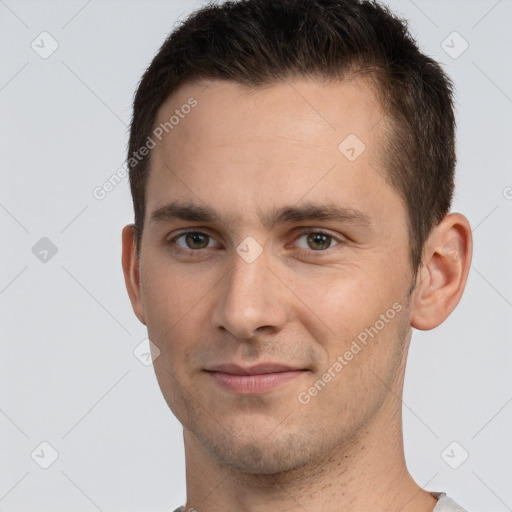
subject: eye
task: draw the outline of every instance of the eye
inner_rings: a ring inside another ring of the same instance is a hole
[[[214,247],[216,246],[213,238],[208,234],[196,231],[189,231],[181,234],[173,238],[168,242],[174,243],[180,248],[184,250],[199,250]]]
[[[298,236],[297,241],[297,246],[302,249],[308,249],[312,250],[316,252],[322,252],[334,246],[332,245],[337,245],[342,242],[337,240],[331,235],[327,233],[319,231],[309,231],[303,233]],[[305,240],[301,242],[302,238]]]

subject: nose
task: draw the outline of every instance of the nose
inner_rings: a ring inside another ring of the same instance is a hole
[[[237,338],[247,340],[258,334],[278,332],[282,329],[286,322],[290,304],[289,292],[286,287],[269,265],[265,249],[256,260],[249,262],[243,259],[238,253],[234,252],[231,270],[220,285],[213,316],[214,325],[219,328],[228,331]]]

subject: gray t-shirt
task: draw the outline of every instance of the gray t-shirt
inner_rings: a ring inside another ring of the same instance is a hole
[[[432,512],[467,512],[458,505],[450,498],[446,496],[446,493],[438,492],[432,492],[431,494],[439,501]],[[178,508],[173,512],[185,512],[184,506]]]

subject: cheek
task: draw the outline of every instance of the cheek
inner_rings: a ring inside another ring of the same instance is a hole
[[[365,291],[360,285],[346,288],[350,293],[342,297],[338,294],[325,295],[323,303],[317,298],[317,310],[322,311],[321,318],[328,324],[331,331],[328,338],[322,342],[325,357],[322,365],[312,379],[310,385],[315,386],[319,379],[329,382],[321,392],[315,402],[317,407],[324,409],[332,416],[350,418],[349,422],[355,424],[361,422],[378,408],[394,385],[400,368],[401,355],[404,350],[405,328],[407,324],[407,315],[404,308],[399,304]]]
[[[162,258],[156,258],[147,263],[141,273],[142,289],[142,297],[146,314],[148,330],[152,330],[157,339],[162,343],[174,335],[174,331],[186,323],[191,330],[198,324],[192,320],[194,314],[201,310],[201,303],[208,300],[208,296],[214,289],[221,276],[210,272],[202,272],[198,265],[181,265],[171,264]]]
[[[390,375],[396,370],[398,355],[402,349],[403,327],[406,323],[406,315],[402,286],[391,275],[380,272],[372,272],[367,269],[359,269],[350,274],[340,272],[334,280],[332,274],[321,279],[304,279],[295,281],[297,295],[304,298],[308,308],[302,308],[302,318],[298,321],[307,326],[324,353],[320,372],[328,370],[341,356],[343,371],[333,373],[341,377],[334,379],[337,383],[331,388],[338,390],[344,398],[341,402],[346,404],[351,403],[350,397],[358,398],[365,395],[365,389],[382,387],[374,375],[378,375],[386,382]],[[325,333],[321,336],[317,335],[321,329]]]
[[[153,362],[156,377],[163,394],[170,408],[176,413],[185,409],[192,399],[190,392],[191,386],[188,373],[191,358],[199,343],[204,339],[206,327],[199,317],[208,298],[208,292],[216,282],[199,275],[182,266],[179,268],[164,261],[158,261],[156,258],[147,264],[141,275],[143,284],[142,291],[147,324],[148,336],[160,351],[159,356]]]
[[[371,274],[363,269],[358,269],[357,272],[349,273],[341,269],[338,271],[334,270],[322,276],[301,277],[295,280],[294,292],[308,307],[303,310],[304,315],[308,315],[313,323],[323,322],[330,332],[330,336],[339,339],[346,339],[355,335],[361,330],[372,324],[379,318],[379,314],[384,313],[393,303],[389,289],[386,294],[378,292],[382,288],[376,278],[372,278]]]

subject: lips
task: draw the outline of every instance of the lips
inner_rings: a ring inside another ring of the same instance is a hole
[[[243,367],[236,364],[223,364],[215,365],[207,369],[207,371],[218,372],[234,375],[256,375],[285,372],[290,371],[299,371],[302,369],[285,365],[273,363],[260,363],[260,364],[248,367]]]
[[[225,364],[215,365],[207,369],[207,371],[215,383],[224,390],[238,394],[265,394],[294,379],[306,372],[306,370],[275,363],[263,363],[254,366],[244,367],[234,364]]]

